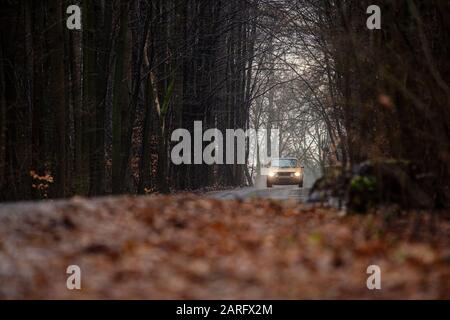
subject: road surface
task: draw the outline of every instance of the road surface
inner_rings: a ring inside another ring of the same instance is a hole
[[[264,188],[248,187],[222,191],[212,192],[208,195],[216,199],[228,200],[233,199],[239,199],[246,200],[256,198],[260,198],[278,200],[295,200],[300,202],[304,202],[306,201],[309,190],[308,188],[300,188],[297,186],[275,186],[272,188]]]

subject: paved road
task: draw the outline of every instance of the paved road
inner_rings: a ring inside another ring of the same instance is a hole
[[[275,186],[272,188],[260,188],[252,187],[240,188],[229,190],[214,192],[209,193],[210,196],[217,199],[240,199],[244,200],[254,198],[260,198],[280,200],[296,200],[302,202],[306,201],[309,190],[308,188],[300,188],[296,186]]]

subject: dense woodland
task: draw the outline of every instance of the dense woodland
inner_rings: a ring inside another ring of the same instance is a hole
[[[297,156],[306,166],[320,171],[331,165],[347,168],[368,159],[396,159],[414,164],[414,176],[429,193],[436,206],[450,206],[450,94],[449,29],[450,3],[445,0],[421,0],[376,1],[382,10],[382,30],[368,30],[366,9],[374,1],[344,0],[115,0],[108,1],[12,0],[1,1],[0,22],[0,201],[129,193],[140,194],[250,184],[259,167],[247,153],[248,165],[173,165],[170,160],[171,134],[175,128],[192,129],[194,120],[203,121],[203,129],[278,128],[281,132],[280,149],[283,155]],[[66,7],[77,3],[82,9],[82,31],[71,31],[66,28]]]

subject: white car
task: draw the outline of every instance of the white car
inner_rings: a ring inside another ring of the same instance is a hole
[[[269,165],[268,171],[267,182],[267,187],[270,188],[274,185],[298,185],[301,189],[303,186],[303,179],[304,167],[300,166],[298,159],[294,158],[276,158],[278,159],[273,159]]]

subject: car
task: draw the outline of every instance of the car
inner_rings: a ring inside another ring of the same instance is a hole
[[[302,189],[303,185],[304,167],[300,166],[298,159],[294,158],[276,158],[271,161],[268,166],[267,187],[270,188],[274,185],[297,185]]]

